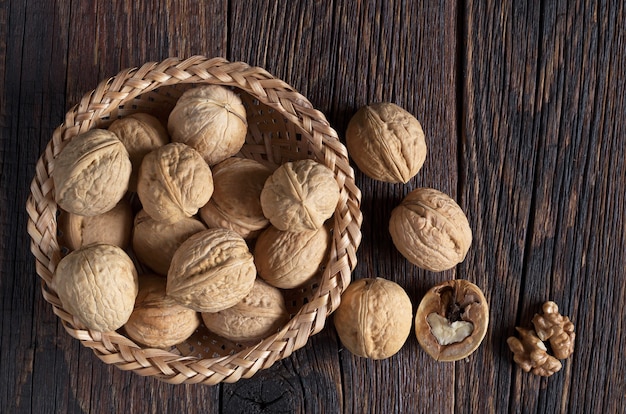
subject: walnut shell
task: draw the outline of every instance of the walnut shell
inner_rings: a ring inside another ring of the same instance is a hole
[[[173,298],[179,303],[201,312],[216,312],[233,306],[247,295],[252,289],[256,274],[253,258],[244,239],[236,233],[229,229],[210,229],[197,233],[182,243],[173,256],[167,276],[167,294]]]
[[[427,152],[424,133],[418,120],[404,109],[392,103],[376,103],[359,109],[351,119],[346,130],[346,146],[351,157],[361,171],[370,177],[377,180],[394,183],[406,183],[419,172],[424,163]]]
[[[83,246],[96,243],[114,245],[124,249],[129,246],[131,237],[133,218],[132,210],[128,199],[124,198],[112,209],[99,215],[93,216],[83,216],[63,211],[61,211],[58,220],[58,229],[60,233],[60,240],[63,245],[71,250],[75,250]]]
[[[200,317],[197,312],[176,302],[166,295],[166,279],[156,275],[142,275],[139,279],[139,290],[133,312],[124,327],[129,337],[138,342],[149,347],[166,348],[183,342],[193,334],[200,324]]]
[[[243,146],[247,132],[246,112],[240,98],[231,89],[218,85],[204,85],[185,91],[179,98],[168,119],[168,128],[172,141],[184,143],[196,149],[204,159],[211,166],[237,153]]]
[[[136,269],[130,257],[119,247],[105,244],[96,244],[81,248],[70,253],[61,260],[56,269],[53,280],[53,285],[64,308],[89,329],[102,332],[114,331],[124,325],[132,313],[138,290],[138,278]]]
[[[334,314],[334,324],[341,341],[346,348],[355,355],[375,359],[384,359],[390,357],[398,352],[406,341],[410,333],[412,324],[413,314],[411,301],[403,288],[394,282],[381,278],[366,278],[356,280],[351,283],[342,295],[340,304]]]
[[[260,201],[260,195],[266,180],[272,174],[272,170],[256,160],[231,157],[217,164],[212,167],[214,189],[212,197],[207,204],[200,209],[200,216],[209,227],[218,227],[231,229],[239,234],[245,239],[251,239],[257,237],[261,230],[269,225],[269,220],[264,216]]]
[[[132,167],[128,153],[121,141],[112,133],[106,130],[94,129],[75,137],[65,146],[55,160],[53,169],[51,173],[55,189],[55,200],[62,209],[71,213],[87,216],[92,216],[104,213],[114,207],[123,197],[127,190]]]
[[[274,333],[288,321],[289,315],[281,291],[257,278],[250,293],[234,306],[215,313],[202,313],[202,318],[206,327],[211,331],[225,338],[238,343],[248,343],[260,340]]]
[[[152,219],[146,212],[142,210],[135,216],[132,241],[133,250],[139,260],[160,275],[167,275],[170,264],[174,254],[180,245],[191,236],[201,231],[206,230],[206,226],[198,219],[191,217],[186,217],[174,223],[168,223]]]
[[[296,161],[284,163],[268,178],[261,193],[261,204],[264,214],[276,228],[285,231],[291,231],[314,230],[320,228],[326,220],[332,216],[339,199],[339,187],[331,170],[324,165],[310,159],[304,159]]]
[[[437,272],[449,269],[453,267],[464,260],[472,241],[472,232],[467,218],[462,210],[454,200],[442,192],[428,188],[418,188],[409,193],[400,204],[392,212],[389,225],[389,230],[394,244],[400,253],[412,263],[421,268]]]
[[[274,226],[270,226],[260,234],[256,242],[254,250],[255,263],[260,277],[270,284],[278,288],[289,289],[301,286],[309,281],[317,275],[324,260],[327,256],[331,238],[330,231],[327,226],[323,226],[316,230],[311,230],[296,232],[286,232],[279,230]]]
[[[143,158],[149,152],[169,143],[169,136],[165,128],[157,118],[147,113],[135,113],[116,120],[109,126],[108,130],[116,135],[124,145],[128,152],[132,166],[132,171],[129,183],[129,191],[136,192],[138,174]]]
[[[206,204],[212,195],[213,189],[212,171],[196,150],[182,143],[170,143],[147,154],[144,158],[140,168],[137,191],[144,210],[155,220],[173,223],[183,218],[195,215],[200,207]]]
[[[489,322],[489,308],[483,293],[478,286],[468,281],[456,279],[444,282],[432,287],[425,295],[418,307],[415,318],[415,334],[422,348],[435,360],[446,362],[464,359],[474,352],[480,345],[486,333]]]

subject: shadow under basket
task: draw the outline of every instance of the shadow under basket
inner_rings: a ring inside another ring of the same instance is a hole
[[[283,81],[274,77],[265,70],[242,62],[230,62],[224,59],[196,56],[188,59],[169,58],[161,62],[149,62],[138,68],[127,69],[101,83],[66,114],[64,123],[57,128],[36,165],[36,172],[26,206],[28,217],[28,232],[31,238],[31,250],[36,260],[36,270],[41,279],[43,297],[48,302],[68,333],[94,352],[104,362],[143,376],[151,376],[170,383],[192,383],[215,384],[248,378],[305,345],[310,337],[324,328],[327,317],[339,306],[341,294],[349,284],[356,262],[356,252],[360,243],[362,217],[360,209],[361,194],[354,180],[354,172],[349,163],[347,151],[322,113],[314,108],[308,100]],[[324,164],[333,171],[340,188],[340,198],[331,221],[332,241],[328,257],[316,281],[309,286],[287,292],[286,301],[293,317],[277,332],[253,345],[242,345],[225,340],[211,333],[202,326],[188,341],[170,349],[145,348],[125,336],[123,328],[117,331],[104,333],[87,330],[61,304],[52,283],[56,267],[64,253],[57,234],[57,219],[58,207],[54,199],[54,186],[51,176],[55,158],[72,137],[95,128],[105,128],[116,119],[137,112],[151,113],[166,124],[167,118],[177,99],[185,90],[199,84],[217,84],[229,87],[240,96],[247,110],[248,132],[245,144],[237,156],[256,160],[275,167],[285,162],[309,158]]]

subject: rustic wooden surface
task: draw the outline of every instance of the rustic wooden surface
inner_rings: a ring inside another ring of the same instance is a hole
[[[626,282],[626,14],[623,1],[546,0],[521,2],[477,1],[229,1],[0,1],[0,232],[0,304],[0,413],[186,412],[261,413],[370,412],[385,413],[446,412],[622,412],[626,403]],[[430,285],[454,277],[469,279],[482,287],[491,306],[491,324],[481,348],[465,362],[437,363],[423,352],[412,334],[399,354],[381,362],[354,357],[341,346],[331,322],[302,349],[248,380],[216,386],[170,385],[107,366],[66,333],[42,296],[29,247],[24,206],[37,159],[66,111],[99,82],[123,69],[172,56],[187,57],[196,54],[219,56],[260,66],[294,86],[324,112],[341,137],[355,109],[372,101],[394,101],[415,115],[426,130],[429,153],[422,171],[405,186],[375,182],[357,171],[357,182],[363,193],[363,240],[354,277],[382,276],[402,284],[416,306]],[[417,269],[396,252],[386,229],[390,212],[406,193],[419,186],[431,186],[452,195],[467,213],[475,237],[466,261],[453,270],[437,274]],[[516,369],[505,341],[517,325],[526,325],[545,300],[554,299],[577,326],[576,350],[560,372],[545,380]]]

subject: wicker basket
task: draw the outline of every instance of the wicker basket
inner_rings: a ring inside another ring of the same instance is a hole
[[[68,333],[94,352],[102,361],[144,376],[151,376],[170,383],[195,383],[214,384],[247,378],[304,346],[310,337],[324,327],[327,318],[340,302],[340,296],[349,283],[361,237],[360,192],[354,181],[346,150],[322,113],[312,107],[311,103],[287,84],[260,68],[216,58],[197,56],[184,60],[173,58],[122,71],[114,77],[101,83],[66,114],[65,122],[57,128],[36,166],[36,174],[31,185],[31,193],[26,206],[29,217],[28,229],[31,239],[31,250],[36,259],[36,270],[42,281],[42,292]],[[116,119],[135,112],[147,112],[165,121],[180,94],[195,84],[218,84],[230,87],[240,95],[247,111],[249,130],[246,143],[238,155],[275,165],[291,160],[311,158],[325,164],[333,171],[340,186],[340,199],[334,215],[332,244],[328,260],[317,282],[296,291],[290,291],[288,300],[293,316],[280,331],[252,346],[231,343],[215,336],[202,327],[185,343],[168,350],[144,348],[126,337],[122,328],[118,332],[102,333],[86,330],[64,309],[52,285],[54,271],[63,254],[57,233],[57,205],[54,199],[51,175],[55,158],[70,139],[78,134],[94,128],[105,128]]]

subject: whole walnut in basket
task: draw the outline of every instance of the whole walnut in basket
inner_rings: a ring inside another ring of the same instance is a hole
[[[142,275],[139,279],[139,291],[135,303],[134,309],[128,321],[124,326],[126,333],[134,340],[149,347],[166,348],[181,343],[191,336],[200,324],[200,317],[197,312],[176,302],[166,295],[166,279],[157,275]]]
[[[239,97],[231,89],[218,85],[202,85],[188,90],[181,95],[168,118],[168,128],[172,141],[184,143],[196,149],[204,159],[211,166],[237,153],[244,144],[247,131],[246,111]]]
[[[201,231],[206,230],[206,226],[199,220],[193,217],[186,217],[179,220],[174,223],[168,223],[152,219],[146,212],[142,210],[135,216],[132,240],[133,250],[139,260],[160,275],[167,275],[170,264],[175,252],[181,244],[191,236]]]
[[[232,157],[217,164],[212,167],[214,190],[211,198],[207,204],[200,209],[200,216],[208,226],[214,228],[218,227],[231,229],[246,239],[255,238],[263,229],[269,225],[269,221],[263,214],[260,201],[260,195],[266,180],[272,174],[272,170],[259,162],[252,159],[247,159]]]
[[[205,312],[201,314],[205,325],[209,330],[225,338],[238,343],[248,343],[256,341],[268,336],[277,331],[289,318],[284,299],[280,290],[267,284],[260,279],[256,279],[252,289],[241,301],[229,308],[213,313]]]
[[[267,180],[261,193],[261,204],[264,214],[276,228],[285,231],[291,231],[314,230],[320,228],[326,220],[332,216],[339,199],[339,187],[331,170],[326,166],[311,159],[304,159],[285,163],[275,170]]]
[[[64,308],[89,329],[102,332],[114,331],[124,325],[132,313],[138,290],[138,276],[134,264],[128,255],[120,247],[104,244],[93,244],[71,252],[58,263],[53,280],[53,285]]]
[[[212,195],[213,189],[212,171],[196,150],[182,143],[170,143],[147,154],[142,161],[139,174],[137,191],[144,210],[154,219],[168,223],[173,223],[183,218],[195,215],[200,207],[206,204]]]
[[[132,168],[128,153],[121,141],[110,131],[99,129],[94,129],[74,137],[64,148],[55,159],[54,168],[51,173],[55,189],[55,200],[62,209],[74,214],[89,216],[99,215],[113,208],[123,197],[127,190]]]
[[[236,233],[230,230],[218,228],[205,230],[195,234],[181,244],[173,256],[167,276],[167,294],[179,303],[201,312],[216,312],[233,306],[247,295],[252,289],[256,274],[253,258],[244,239]]]
[[[114,121],[107,129],[116,135],[124,145],[128,152],[132,166],[132,171],[129,184],[129,191],[136,191],[138,174],[139,169],[144,156],[151,151],[169,143],[169,136],[165,128],[157,118],[147,113],[134,113]]]

